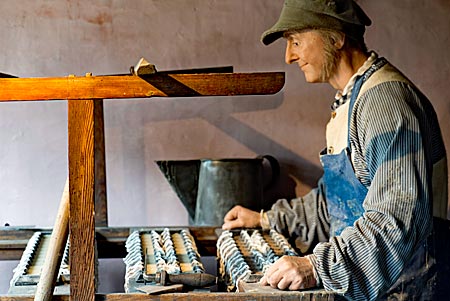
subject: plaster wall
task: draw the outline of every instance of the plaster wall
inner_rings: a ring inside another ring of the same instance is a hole
[[[334,91],[326,84],[307,85],[297,66],[287,66],[284,62],[284,44],[282,40],[266,48],[259,41],[260,34],[275,22],[283,0],[132,0],[59,1],[41,0],[16,0],[0,2],[0,71],[23,77],[42,77],[80,75],[90,72],[94,75],[124,73],[142,57],[156,65],[158,70],[180,69],[232,65],[235,72],[286,71],[286,85],[279,94],[267,96],[184,98],[159,98],[132,100],[104,100],[106,144],[108,212],[109,226],[147,226],[188,225],[187,212],[153,161],[160,160],[241,157],[251,158],[261,154],[273,154],[282,163],[282,180],[266,194],[269,203],[280,197],[291,197],[307,193],[321,174],[318,153],[325,144],[324,135]],[[1,198],[0,225],[49,227],[53,225],[67,173],[67,103],[63,101],[0,103],[0,192]],[[387,58],[410,78],[430,99],[437,111],[447,148],[450,149],[450,105],[448,91],[450,72],[448,16],[450,12],[450,2],[443,0],[381,0],[377,1],[359,0],[360,4],[372,19],[374,25],[367,30],[366,39],[369,47]],[[122,290],[123,269],[120,260],[101,262],[100,291],[107,292]],[[16,261],[0,262],[0,294],[6,293]]]

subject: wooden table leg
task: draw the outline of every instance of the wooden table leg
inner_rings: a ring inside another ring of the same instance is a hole
[[[95,277],[96,268],[95,247],[95,192],[96,171],[95,132],[97,111],[102,105],[102,100],[68,100],[68,107],[69,166],[70,198],[70,260],[71,282],[70,286],[71,294],[71,300],[84,301],[94,301],[96,288]]]

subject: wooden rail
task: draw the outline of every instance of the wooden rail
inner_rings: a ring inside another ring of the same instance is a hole
[[[105,76],[76,76],[45,78],[0,78],[0,101],[25,101],[48,100],[81,100],[104,99],[140,98],[157,97],[183,97],[206,96],[254,95],[273,94],[281,90],[284,84],[284,73],[279,72],[271,73],[228,73],[186,74],[158,73],[142,77],[131,75]]]
[[[303,292],[295,292],[291,293],[281,292],[276,292],[268,294],[252,293],[172,293],[157,295],[135,294],[125,294],[121,293],[107,294],[96,294],[93,300],[98,301],[170,301],[176,300],[185,301],[196,301],[200,300],[205,301],[215,301],[219,300],[224,301],[237,301],[241,300],[264,301],[333,301],[334,297],[332,294],[324,292],[310,291],[305,291]],[[15,301],[19,300],[24,301],[32,301],[34,300],[32,296],[0,296],[0,301]],[[53,298],[54,301],[72,301],[77,300],[65,295],[55,295]]]
[[[99,258],[124,258],[126,255],[125,242],[131,232],[138,230],[148,230],[150,227],[96,227],[95,234]],[[49,233],[53,230],[50,228],[32,228],[10,227],[0,227],[0,260],[19,260],[29,240],[35,232]],[[195,239],[198,250],[201,256],[216,256],[216,247],[217,235],[215,227],[196,227],[190,226],[189,230]],[[179,229],[179,227],[167,227],[170,229]],[[150,229],[159,229],[153,227]]]

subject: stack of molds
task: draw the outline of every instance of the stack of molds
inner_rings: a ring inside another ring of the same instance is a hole
[[[219,283],[226,286],[228,292],[236,289],[239,281],[254,282],[258,281],[263,275],[267,268],[283,255],[287,255],[294,256],[298,254],[283,235],[274,230],[264,231],[253,229],[254,230],[223,231],[217,242],[217,254],[219,261]]]
[[[10,282],[10,287],[12,288],[16,286],[32,286],[38,284],[40,277],[41,271],[43,267],[50,241],[51,233],[35,232],[28,242],[17,267],[13,271],[13,276]],[[57,283],[68,283],[70,279],[69,260],[69,242],[67,242],[63,255],[57,279]]]
[[[127,252],[124,262],[126,266],[125,281],[124,287],[126,293],[135,292],[134,289],[140,282],[140,285],[150,278],[163,270],[170,274],[195,273],[204,273],[204,268],[199,255],[194,239],[188,229],[172,230],[174,229],[165,228],[161,230],[141,230],[132,232],[128,237],[125,245]]]

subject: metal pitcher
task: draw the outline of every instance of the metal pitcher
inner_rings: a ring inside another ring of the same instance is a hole
[[[278,161],[272,156],[266,155],[255,158],[204,159],[198,160],[157,161],[158,165],[186,208],[189,214],[189,224],[204,226],[222,226],[224,215],[234,206],[238,204],[259,212],[264,205],[264,190],[270,187],[279,178],[280,167]],[[266,161],[270,167],[270,177],[266,176],[267,172]]]

